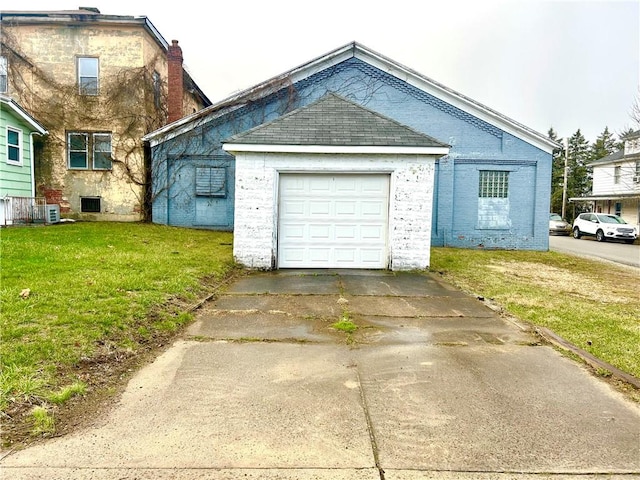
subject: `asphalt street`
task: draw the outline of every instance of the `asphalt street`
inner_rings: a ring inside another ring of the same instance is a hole
[[[575,239],[570,236],[557,236],[553,235],[549,237],[550,250],[594,259],[605,260],[629,266],[640,268],[640,244],[637,243],[629,245],[625,243],[617,241],[597,242],[595,238],[583,237],[580,239]]]

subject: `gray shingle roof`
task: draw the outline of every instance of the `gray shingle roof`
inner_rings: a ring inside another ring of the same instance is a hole
[[[333,93],[329,93],[317,101],[293,111],[275,120],[229,138],[226,143],[272,145],[369,146],[400,147],[448,147],[448,145],[348,100]]]

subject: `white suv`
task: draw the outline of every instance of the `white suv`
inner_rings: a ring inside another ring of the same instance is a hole
[[[578,239],[584,235],[595,236],[596,240],[600,242],[610,239],[619,239],[623,240],[627,243],[633,243],[637,237],[638,233],[635,227],[626,223],[623,219],[615,215],[596,213],[582,213],[574,220],[573,227],[573,238]]]

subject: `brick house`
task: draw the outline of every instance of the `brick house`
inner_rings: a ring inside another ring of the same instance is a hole
[[[146,17],[103,15],[95,8],[82,8],[76,11],[1,11],[0,92],[14,99],[43,124],[50,134],[43,140],[36,142],[36,195],[45,196],[48,204],[59,204],[63,216],[89,220],[138,221],[148,215],[150,174],[141,137],[167,123],[198,111],[211,104],[183,67],[181,50],[176,40],[169,44]]]
[[[387,268],[402,270],[429,267],[431,245],[471,248],[548,249],[548,222],[552,151],[560,144],[382,55],[354,42],[219,102],[186,119],[179,120],[145,136],[150,145],[154,175],[153,221],[167,225],[234,230],[234,256],[241,264],[256,268]]]

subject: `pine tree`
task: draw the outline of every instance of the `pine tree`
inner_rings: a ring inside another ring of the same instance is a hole
[[[569,169],[567,191],[567,198],[586,196],[591,192],[591,176],[587,164],[590,159],[590,151],[589,144],[579,129],[570,137],[568,147],[568,165]],[[572,213],[567,215],[567,221],[571,221],[580,213],[586,211],[587,205],[581,202],[573,203]]]
[[[604,131],[597,138],[595,142],[591,146],[591,156],[590,161],[594,161],[605,157],[618,150],[616,141],[613,134],[609,132],[608,127],[605,127]]]
[[[618,140],[616,144],[616,151],[619,150],[623,150],[624,148],[624,138],[628,135],[634,132],[633,128],[629,127],[627,127],[618,134]]]
[[[564,149],[560,148],[553,150],[552,157],[551,195],[550,202],[550,211],[552,212],[561,213],[562,209],[563,188],[564,178]],[[550,128],[548,132],[548,138],[561,144],[563,139],[558,138],[556,133],[553,128]]]

